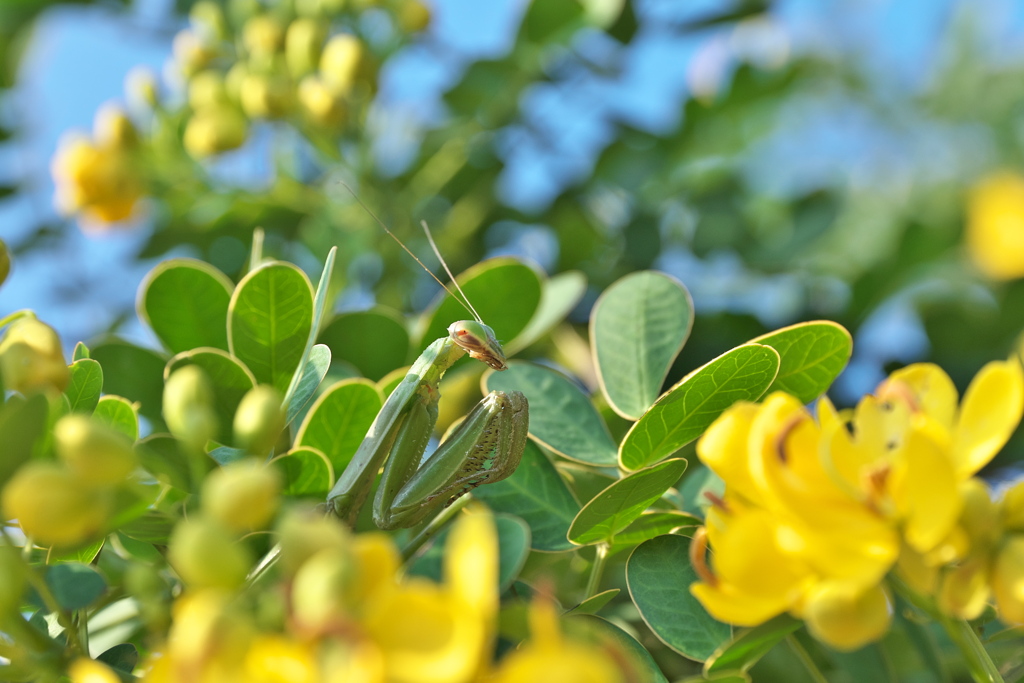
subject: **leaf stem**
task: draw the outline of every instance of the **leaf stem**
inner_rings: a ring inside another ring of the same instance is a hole
[[[596,552],[595,557],[585,590],[584,601],[594,596],[599,588],[607,558],[609,553],[609,544],[602,542],[595,547]]]
[[[785,639],[787,644],[807,671],[811,678],[816,683],[828,683],[827,679],[817,666],[807,651],[791,632]]]
[[[402,550],[402,559],[403,563],[407,562],[430,540],[438,533],[472,500],[472,496],[467,494],[459,498],[439,514],[411,540]]]
[[[975,683],[1004,683],[1004,680],[990,656],[978,638],[976,633],[966,620],[953,618],[941,614],[938,619],[949,637],[959,650]]]

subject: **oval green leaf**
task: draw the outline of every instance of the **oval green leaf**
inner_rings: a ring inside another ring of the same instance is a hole
[[[226,325],[233,284],[222,272],[207,263],[192,259],[178,258],[161,262],[146,276],[140,286],[136,305],[139,318],[147,323],[167,349],[176,353],[199,347],[212,347],[228,350],[228,342]]]
[[[135,408],[131,402],[121,396],[108,395],[100,399],[93,413],[93,418],[127,437],[133,442],[137,440],[139,436],[138,416]]]
[[[275,457],[272,461],[281,471],[285,484],[281,491],[285,495],[295,497],[308,497],[323,500],[334,485],[335,477],[333,466],[327,456],[317,449],[306,446],[293,449],[285,454]]]
[[[574,607],[566,611],[566,615],[591,614],[595,614],[619,594],[622,590],[615,588],[598,593],[585,600]]]
[[[586,276],[580,271],[568,271],[554,276],[543,282],[541,299],[538,307],[526,328],[512,341],[504,345],[507,356],[511,356],[538,340],[564,319],[578,303],[586,291]]]
[[[218,440],[230,443],[234,416],[238,406],[245,394],[255,387],[255,377],[238,359],[219,349],[208,347],[183,352],[171,358],[166,365],[164,373],[165,381],[175,370],[188,365],[195,365],[201,368],[209,378],[214,394],[215,402],[214,406],[220,427]]]
[[[532,549],[547,552],[567,551],[573,547],[566,537],[570,525],[580,507],[562,477],[536,444],[528,442],[516,471],[506,479],[474,489],[473,496],[487,504],[494,512],[511,514],[523,519],[530,528]]]
[[[259,383],[271,384],[284,395],[287,390],[304,352],[313,322],[313,288],[305,273],[292,264],[280,262],[268,262],[247,274],[238,285],[231,298],[228,315],[228,343],[230,351],[249,368]]]
[[[616,534],[612,542],[611,552],[616,552],[639,544],[656,537],[667,534],[677,529],[688,527],[697,527],[703,523],[699,518],[680,511],[650,511],[643,514],[623,530]]]
[[[661,392],[661,387],[673,362],[687,340],[692,326],[694,313],[690,294],[678,280],[659,272],[645,271],[629,275],[612,284],[598,299],[590,319],[590,338],[600,385],[610,405],[619,415],[632,420],[638,419],[655,401]]]
[[[739,400],[754,401],[761,397],[776,378],[779,367],[779,355],[772,347],[755,344],[746,344],[731,350],[690,373],[663,395],[657,401],[630,429],[619,448],[619,463],[625,470],[637,470],[668,457],[699,436],[729,407]]]
[[[485,323],[492,328],[500,342],[511,344],[528,325],[540,303],[542,287],[540,277],[533,268],[515,259],[504,257],[486,260],[469,269],[456,278],[466,295]],[[448,326],[457,321],[472,319],[472,314],[450,295],[446,294],[425,313],[429,322],[420,338],[419,348],[422,352],[433,340],[446,335]]]
[[[604,542],[611,543],[616,534],[626,528],[642,515],[644,511],[670,488],[679,481],[686,469],[687,461],[681,458],[668,460],[635,473],[612,484],[585,505],[573,521],[568,533],[568,539],[576,545],[587,545]]]
[[[626,575],[628,590],[643,619],[659,639],[676,652],[692,660],[705,661],[725,642],[731,637],[731,627],[713,619],[690,593],[689,588],[698,578],[689,561],[688,551],[690,540],[681,536],[665,535],[645,542],[634,550],[627,562]]]
[[[52,566],[46,571],[45,578],[46,583],[56,601],[63,609],[71,611],[85,608],[100,598],[106,590],[106,583],[102,576],[94,569],[86,564],[74,562],[69,562]]]
[[[487,391],[522,391],[529,401],[530,422],[529,429],[530,436],[546,447],[567,458],[583,463],[602,466],[613,465],[617,462],[617,447],[594,405],[576,384],[557,371],[528,362],[511,361],[507,370],[501,372],[487,371],[482,380]]]
[[[823,394],[846,365],[852,353],[852,337],[844,327],[831,321],[813,321],[790,326],[756,338],[750,342],[773,347],[781,355],[779,373],[767,391],[784,391],[795,396],[804,404],[810,403]]]
[[[401,317],[388,309],[376,308],[372,310],[342,313],[321,331],[319,341],[329,347],[334,359],[348,362],[364,376],[375,381],[379,380],[392,370],[405,364],[410,351],[410,336]]]
[[[151,350],[139,347],[112,336],[91,349],[91,357],[100,362],[103,368],[103,393],[122,396],[139,405],[139,413],[148,419],[153,425],[154,431],[161,431],[164,425],[162,415],[163,371],[167,361],[166,357]]]
[[[72,412],[91,413],[95,408],[100,398],[103,385],[103,372],[99,362],[91,359],[83,359],[73,362],[69,367],[70,382],[64,392]]]
[[[331,351],[326,345],[318,344],[312,347],[301,377],[294,393],[287,407],[286,423],[290,424],[302,411],[313,397],[317,389],[330,368],[331,360]]]
[[[800,628],[802,622],[784,613],[756,627],[744,630],[717,650],[705,663],[704,670],[705,675],[736,670],[746,672],[783,639]]]
[[[307,414],[298,432],[295,442],[297,446],[307,446],[318,450],[326,455],[338,476],[347,466],[382,406],[383,400],[374,383],[364,379],[349,379],[338,382],[318,398]]]

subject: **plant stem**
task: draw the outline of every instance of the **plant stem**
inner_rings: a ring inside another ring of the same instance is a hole
[[[976,683],[1004,683],[1004,680],[990,656],[978,638],[976,633],[966,620],[952,618],[940,615],[939,620],[949,637],[959,650],[964,659],[970,674]]]
[[[438,533],[473,499],[467,494],[458,499],[439,514],[408,543],[402,550],[402,563],[409,561],[419,550],[423,546]]]
[[[601,543],[596,546],[596,553],[595,557],[585,590],[584,601],[595,595],[600,584],[609,550],[609,545],[606,543]]]
[[[828,683],[827,679],[817,666],[807,651],[792,633],[785,638],[787,644],[804,667],[812,679],[816,683]]]

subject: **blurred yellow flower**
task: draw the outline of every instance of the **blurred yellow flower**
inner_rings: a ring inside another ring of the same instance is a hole
[[[1024,176],[1012,171],[1003,171],[985,177],[970,190],[967,202],[966,231],[966,243],[972,260],[985,275],[996,280],[1009,280],[1024,276]]]
[[[68,673],[71,683],[120,683],[120,679],[114,671],[104,664],[94,660],[82,658],[74,661],[69,668]]]
[[[66,215],[79,214],[90,224],[105,224],[123,220],[131,216],[134,208],[142,193],[138,170],[134,167],[129,151],[122,147],[97,144],[79,134],[63,138],[51,163],[51,171],[56,187],[55,201],[59,210]]]

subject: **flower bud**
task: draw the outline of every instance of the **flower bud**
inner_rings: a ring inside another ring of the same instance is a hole
[[[136,66],[131,69],[125,78],[125,95],[131,105],[136,106],[143,106],[147,108],[154,108],[159,102],[159,89],[156,75],[150,68],[143,66]]]
[[[290,83],[284,78],[272,75],[263,75],[250,73],[241,81],[240,99],[244,112],[251,118],[279,118],[285,115],[291,107],[293,93]]]
[[[165,421],[172,434],[199,451],[204,448],[207,441],[217,434],[217,419],[213,407],[214,397],[212,388],[206,373],[196,365],[189,365],[175,370],[166,381],[163,394],[163,413]]]
[[[0,369],[5,387],[23,393],[51,389],[63,392],[71,377],[62,351],[59,337],[51,327],[33,318],[21,318],[10,325],[0,343]]]
[[[68,547],[77,545],[96,535],[106,524],[110,501],[99,492],[83,484],[75,473],[53,462],[34,461],[22,466],[4,488],[2,498],[5,519],[17,519],[23,531],[37,542],[46,546]]]
[[[190,30],[183,30],[176,35],[172,43],[172,50],[175,62],[183,75],[187,78],[207,67],[217,54],[216,49]]]
[[[1004,495],[1000,504],[1001,519],[1002,525],[1007,531],[1024,531],[1024,480],[1021,480],[1007,490]]]
[[[128,148],[138,143],[138,132],[132,122],[121,107],[108,102],[99,108],[95,116],[94,121],[93,136],[97,144],[102,147]]]
[[[3,588],[0,592],[0,624],[2,624],[5,617],[17,611],[21,605],[21,601],[27,582],[26,566],[22,558],[20,549],[6,545],[0,545],[0,584]]]
[[[287,575],[293,575],[308,559],[322,550],[329,549],[344,550],[349,547],[351,540],[348,530],[340,521],[333,517],[325,517],[323,513],[313,509],[301,510],[290,510],[281,520],[277,527],[277,531],[281,550],[281,563]]]
[[[961,484],[959,488],[963,504],[959,522],[969,538],[972,550],[980,550],[990,547],[995,541],[999,533],[999,511],[996,505],[992,502],[987,485],[981,479],[971,478]]]
[[[337,94],[344,95],[350,92],[355,82],[364,58],[364,48],[360,42],[355,36],[348,34],[339,34],[332,37],[325,46],[320,61],[320,67],[322,79],[331,90]]]
[[[889,597],[883,586],[875,586],[865,589],[852,585],[830,582],[820,585],[808,598],[804,612],[804,618],[811,634],[817,639],[833,648],[844,651],[852,651],[881,638],[888,630],[892,617],[892,610]]]
[[[215,2],[208,0],[202,0],[192,6],[189,16],[190,23],[194,30],[208,42],[222,41],[228,39],[228,26],[222,8]]]
[[[226,465],[210,473],[203,482],[202,497],[202,509],[205,514],[233,532],[241,532],[265,528],[278,508],[281,483],[277,470],[254,459],[247,459]]]
[[[269,58],[281,48],[284,37],[284,29],[277,19],[267,14],[251,17],[244,25],[242,38],[244,46],[251,56],[261,59]]]
[[[172,533],[168,547],[168,560],[183,581],[191,587],[201,587],[232,589],[240,585],[245,579],[251,564],[251,558],[245,546],[236,542],[229,532],[211,520],[199,518],[179,522]]]
[[[7,247],[3,240],[0,240],[0,286],[4,283],[10,273],[11,263],[9,252]]]
[[[290,24],[287,31],[285,43],[285,57],[290,72],[294,77],[298,78],[313,71],[317,68],[324,42],[326,38],[326,32],[323,22],[301,17]]]
[[[274,445],[285,426],[285,414],[280,393],[273,386],[260,384],[245,394],[239,405],[234,417],[233,430],[236,447],[244,449],[255,455],[266,455]]]
[[[981,558],[971,557],[961,563],[948,568],[943,573],[936,599],[936,604],[944,613],[963,619],[973,619],[978,617],[984,609],[989,596],[989,589],[985,562]]]
[[[184,145],[189,154],[196,158],[202,158],[238,148],[245,142],[248,131],[248,122],[242,114],[231,107],[215,107],[198,112],[192,116],[187,125],[184,136]]]
[[[73,414],[61,418],[54,427],[54,440],[57,453],[73,472],[90,485],[108,485],[115,486],[124,482],[136,468],[137,460],[130,441],[123,435],[83,415]]]
[[[99,661],[87,658],[79,658],[72,662],[68,670],[68,676],[71,683],[120,683],[120,678],[111,668]]]
[[[225,106],[229,105],[224,76],[216,70],[206,70],[195,75],[188,85],[188,95],[189,105],[195,110]]]
[[[319,77],[311,75],[304,78],[299,85],[298,98],[300,103],[310,119],[316,124],[326,127],[336,127],[344,121],[346,113],[346,107],[344,101],[330,89],[326,85]]]
[[[351,554],[342,549],[330,548],[319,552],[302,564],[292,582],[291,602],[294,620],[303,630],[313,634],[329,633],[340,621],[344,620],[349,610],[347,595],[351,595],[356,573]]]
[[[429,25],[431,17],[430,9],[423,3],[419,0],[404,0],[398,9],[397,19],[399,27],[406,33],[415,33],[423,30]]]
[[[992,588],[1000,618],[1004,622],[1010,624],[1024,624],[1024,535],[1014,535],[1008,538],[996,557],[992,573]]]

